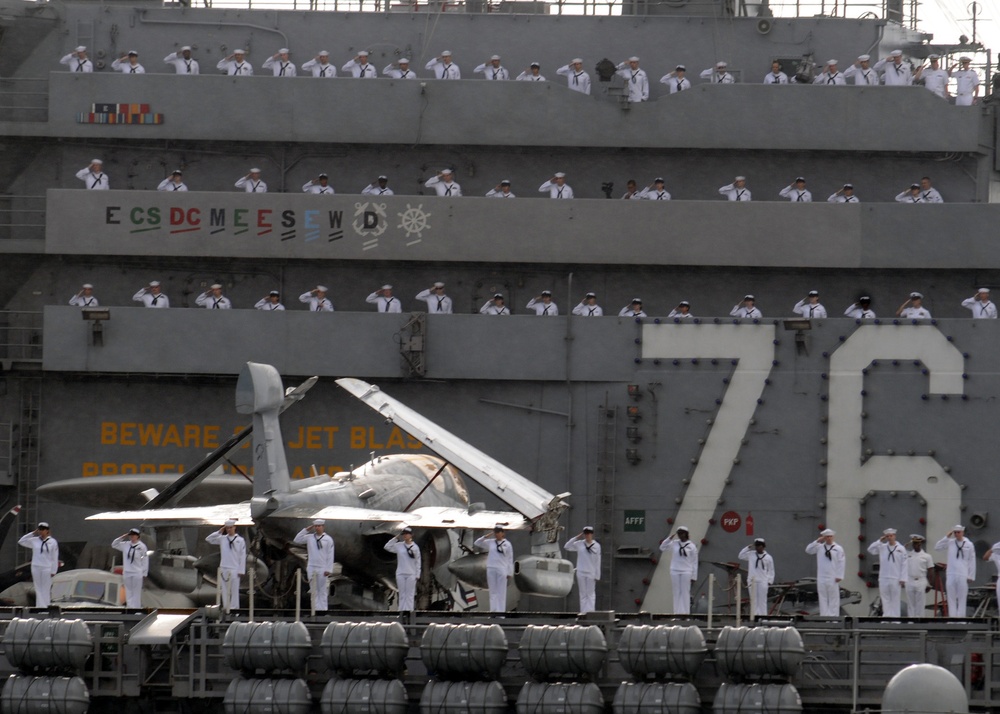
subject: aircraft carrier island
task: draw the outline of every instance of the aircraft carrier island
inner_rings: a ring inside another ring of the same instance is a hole
[[[1000,708],[997,588],[1000,330],[990,293],[1000,291],[997,125],[992,53],[977,41],[923,32],[913,4],[775,4],[726,0],[590,2],[117,2],[0,0],[0,504],[1,711],[520,713],[991,711]],[[147,552],[140,607],[125,607],[134,582],[113,540],[135,527]],[[475,542],[499,525],[513,554],[508,578]],[[325,571],[301,533],[323,519],[337,557]],[[397,536],[421,553],[409,581],[386,545]],[[572,540],[590,526],[600,547],[596,580]],[[58,542],[58,557],[24,548],[41,522]],[[219,529],[246,542],[236,583]]]

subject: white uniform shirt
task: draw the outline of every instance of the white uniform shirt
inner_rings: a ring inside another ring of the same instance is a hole
[[[529,71],[523,71],[516,77],[516,81],[544,82],[546,81],[545,77],[540,74],[536,76]]]
[[[367,79],[377,79],[377,71],[374,66],[367,62],[363,64],[359,63],[353,59],[342,65],[342,71],[351,73],[354,78]],[[316,76],[314,70],[314,76]]]
[[[147,288],[142,288],[132,297],[133,301],[142,302],[146,308],[170,308],[169,299],[164,293],[154,294],[148,291]]]
[[[908,577],[907,553],[904,547],[898,542],[893,545],[877,540],[868,547],[868,552],[874,555],[878,555],[880,560],[879,575],[879,580],[883,582],[905,582]]]
[[[574,199],[574,194],[572,189],[568,184],[559,185],[550,181],[546,181],[538,189],[540,193],[549,192],[551,199]]]
[[[56,574],[59,563],[59,552],[58,543],[55,538],[49,537],[44,540],[30,531],[19,539],[18,544],[31,549],[33,553],[31,563],[32,568],[48,569],[52,576]]]
[[[647,187],[638,194],[639,199],[663,201],[668,201],[672,198],[670,193],[664,190],[651,189]]]
[[[461,75],[460,68],[453,62],[446,63],[441,61],[436,58],[433,58],[425,64],[425,69],[433,71],[435,78],[440,79],[456,80],[461,79]]]
[[[898,65],[890,59],[882,59],[874,65],[875,71],[883,73],[883,84],[886,86],[907,86],[912,84],[912,74],[909,64],[901,61]]]
[[[305,183],[302,187],[302,191],[305,193],[325,195],[332,195],[336,193],[332,186],[324,186],[318,183],[313,183],[312,181]]]
[[[329,573],[333,572],[335,556],[335,546],[332,537],[324,532],[320,537],[304,528],[294,537],[293,542],[307,547],[308,559],[308,569]]]
[[[376,304],[378,313],[401,313],[401,304],[398,298],[394,296],[380,296],[377,291],[370,294],[366,299],[366,303]]]
[[[196,304],[205,308],[209,309],[228,310],[232,308],[231,301],[224,295],[217,298],[214,295],[202,293],[196,299]]]
[[[940,68],[934,69],[927,67],[921,73],[921,78],[923,81],[925,88],[941,98],[947,98],[947,88],[949,80],[949,76],[946,70]]]
[[[735,84],[735,77],[726,71],[717,72],[715,68],[711,68],[702,71],[699,76],[703,79],[710,79],[712,84]]]
[[[508,316],[511,314],[509,309],[505,305],[499,306],[491,299],[486,302],[479,310],[480,314],[502,316]]]
[[[792,202],[812,202],[812,195],[810,191],[804,189],[802,190],[797,189],[793,183],[780,191],[779,194],[782,197],[787,198]]]
[[[112,70],[119,71],[124,74],[145,74],[145,68],[140,64],[132,65],[127,59],[123,61],[119,59],[117,59],[112,62]]]
[[[81,307],[98,307],[99,305],[98,299],[94,296],[75,295],[69,299],[69,305]],[[995,309],[994,311],[994,318],[995,316]]]
[[[505,538],[498,541],[491,533],[478,538],[473,545],[487,551],[487,569],[501,570],[508,576],[514,575],[514,558],[512,545]]]
[[[483,73],[486,79],[492,81],[505,81],[509,79],[509,73],[507,69],[502,66],[495,68],[490,64],[484,63],[477,66],[473,71],[475,73]]]
[[[578,555],[576,568],[577,574],[599,580],[601,576],[601,545],[594,539],[588,544],[585,538],[578,535],[565,542],[564,549],[568,551],[576,551]]]
[[[267,193],[267,184],[262,180],[256,180],[246,177],[241,177],[235,184],[235,188],[241,188],[248,193]]]
[[[899,317],[906,319],[931,319],[931,313],[926,308],[922,307],[907,307],[902,310]]]
[[[245,539],[237,533],[231,536],[226,533],[215,531],[206,536],[205,541],[219,547],[221,568],[235,571],[241,575],[245,574],[246,564],[246,546]]]
[[[928,570],[934,568],[935,564],[932,556],[925,549],[919,552],[913,551],[908,552],[907,559],[907,567],[908,581],[915,584],[920,583],[926,587],[928,583]]]
[[[111,547],[120,551],[123,553],[123,575],[140,575],[144,576],[148,575],[149,561],[147,557],[148,548],[140,539],[133,544],[128,536],[120,536],[112,542]]]
[[[839,580],[843,580],[845,572],[846,558],[844,550],[840,545],[835,543],[831,546],[817,541],[812,541],[806,547],[805,552],[816,555],[817,569],[817,581],[829,583]]]
[[[730,315],[735,317],[749,319],[761,319],[762,315],[761,311],[756,306],[752,307],[746,307],[741,303],[738,304],[731,310]]]
[[[75,177],[85,182],[85,185],[88,190],[109,190],[110,186],[108,177],[104,172],[93,173],[89,167],[76,172]]]
[[[946,536],[938,541],[935,546],[934,551],[947,551],[947,574],[964,577],[970,580],[974,580],[976,576],[976,558],[975,547],[969,539],[965,538],[960,542],[955,538]]]
[[[336,67],[328,62],[324,64],[314,59],[302,63],[301,68],[304,72],[309,72],[313,77],[322,78],[334,78],[338,75]],[[370,70],[374,73],[374,67]]]
[[[297,72],[296,65],[290,61],[285,62],[279,58],[269,57],[262,63],[262,69],[265,70],[271,69],[274,77],[297,77]],[[306,69],[305,64],[302,69]]]
[[[248,61],[237,62],[233,60],[222,59],[217,64],[217,69],[224,71],[228,76],[253,76],[253,67]]]
[[[859,319],[874,319],[877,315],[870,309],[864,309],[856,304],[852,304],[845,310],[844,315],[850,318]]]
[[[361,191],[362,195],[389,196],[394,195],[394,192],[389,187],[382,188],[376,184],[370,184]]]
[[[489,197],[504,199],[516,198],[515,194],[509,191],[505,193],[501,190],[492,189],[484,196]]]
[[[567,84],[570,89],[587,95],[591,95],[591,79],[588,73],[582,70],[578,72],[570,65],[565,65],[556,70],[557,74],[567,77]]]
[[[636,310],[632,309],[631,306],[625,306],[619,311],[618,317],[628,317],[632,318],[639,317],[647,317],[647,315],[642,309]]]
[[[533,298],[526,305],[526,309],[533,309],[537,316],[558,316],[559,313],[557,305],[552,301],[545,303],[544,301]]]
[[[173,191],[180,192],[184,192],[188,191],[188,187],[183,182],[177,183],[173,182],[170,178],[166,178],[158,184],[157,189],[159,191],[164,191],[168,192]]]
[[[589,317],[598,317],[603,316],[603,309],[598,305],[589,305],[583,302],[582,302],[573,308],[572,313],[574,315]]]
[[[855,65],[852,65],[843,71],[845,78],[853,77],[855,86],[878,86],[880,83],[879,73],[872,67],[866,69]]]
[[[452,301],[450,297],[446,295],[433,295],[430,289],[425,289],[416,295],[415,299],[423,301],[427,303],[427,310],[429,314],[452,314]]]
[[[825,71],[816,76],[813,80],[812,84],[840,86],[846,85],[846,80],[844,74],[838,71],[834,72]]]
[[[843,194],[834,193],[826,200],[830,203],[860,203],[860,201],[856,195],[847,196]]]
[[[956,101],[960,98],[966,98],[971,105],[971,98],[975,95],[976,89],[980,83],[979,77],[977,72],[971,69],[965,70],[960,69],[952,72],[951,76],[956,80]]]
[[[698,575],[698,549],[692,540],[682,541],[678,538],[670,539],[669,537],[660,543],[660,552],[670,551],[671,555],[670,572],[675,573],[688,574],[692,580],[696,580]]]
[[[972,311],[973,318],[978,319],[997,319],[997,310],[995,305],[989,299],[984,303],[979,300],[974,296],[963,301],[962,306]]]
[[[421,554],[420,549],[416,542],[412,541],[408,544],[402,540],[397,540],[394,536],[385,544],[384,548],[387,552],[396,553],[397,559],[396,576],[405,575],[419,578],[421,571]]]
[[[460,197],[462,194],[460,185],[452,180],[447,182],[441,179],[437,176],[433,176],[425,182],[425,187],[433,188],[436,192],[438,196],[445,197]]]
[[[944,203],[943,198],[939,192],[934,188],[932,187],[925,190],[921,188],[920,194],[922,201],[926,203]]]
[[[80,60],[76,53],[69,53],[60,59],[60,64],[68,65],[71,72],[88,73],[93,73],[93,64],[89,58]]]
[[[321,298],[315,295],[310,292],[306,292],[299,296],[300,303],[309,304],[309,311],[316,312],[334,312],[334,308],[331,301],[325,296]]]
[[[806,319],[822,319],[828,316],[824,306],[819,303],[814,304],[809,303],[808,298],[798,301],[792,311]]]
[[[763,581],[773,585],[775,575],[773,557],[765,551],[758,555],[754,546],[748,545],[741,550],[737,557],[741,560],[747,561],[748,565],[748,582],[753,583]]]
[[[679,78],[673,73],[668,73],[659,80],[661,84],[667,85],[671,94],[675,94],[681,91],[687,90],[691,88],[691,82],[685,77]]]
[[[263,311],[283,311],[286,309],[281,302],[273,303],[266,297],[261,299],[254,305],[255,309]]]
[[[668,315],[668,318],[694,319],[694,316],[690,312],[682,313],[675,308],[670,311]]]
[[[382,74],[394,79],[417,79],[417,76],[414,71],[408,68],[405,71],[397,67],[394,67],[391,63],[382,69]]]
[[[751,191],[745,187],[741,188],[736,188],[734,184],[729,184],[718,189],[719,194],[726,196],[729,201],[744,202],[752,201]]]
[[[649,86],[648,77],[645,71],[640,68],[633,70],[629,67],[627,63],[623,63],[617,66],[617,74],[625,80],[628,93],[628,98],[630,102],[639,102],[648,100],[649,96]]]
[[[770,71],[764,78],[762,83],[768,85],[779,85],[788,84],[789,82],[787,74],[782,71],[775,73]]]
[[[895,202],[919,204],[926,202],[920,194],[915,195],[914,196],[910,190],[905,190],[895,197]]]
[[[186,59],[179,53],[175,52],[168,55],[163,59],[164,63],[175,67],[176,74],[195,75],[200,74],[200,66],[196,59]]]

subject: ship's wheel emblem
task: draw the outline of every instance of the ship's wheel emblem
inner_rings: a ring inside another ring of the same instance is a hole
[[[353,225],[355,232],[362,236],[378,237],[385,232],[387,225],[386,204],[373,202],[369,203],[356,203]]]
[[[422,237],[422,232],[430,228],[428,218],[433,214],[422,211],[422,203],[415,208],[408,204],[406,210],[397,214],[401,221],[398,227],[403,229],[406,233],[407,239],[415,234],[419,240],[413,241],[408,245],[418,242]]]

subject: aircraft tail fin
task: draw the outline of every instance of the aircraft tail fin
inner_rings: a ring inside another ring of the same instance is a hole
[[[289,492],[291,484],[279,422],[279,416],[285,397],[280,375],[273,366],[248,362],[239,375],[236,392],[236,407],[239,414],[253,414],[253,469],[254,497],[262,497],[274,492]]]

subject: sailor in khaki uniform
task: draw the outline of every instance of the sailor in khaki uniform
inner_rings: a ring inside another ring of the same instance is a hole
[[[59,564],[59,549],[57,540],[50,536],[50,528],[47,522],[41,521],[34,531],[27,533],[18,540],[18,545],[32,550],[31,567],[32,580],[35,592],[37,608],[46,608],[50,605],[51,593],[51,580],[58,570]]]
[[[103,171],[103,161],[99,159],[92,159],[88,167],[76,172],[75,177],[84,182],[87,190],[110,190],[109,177]]]
[[[388,180],[386,175],[380,175],[377,180],[371,183],[362,190],[362,195],[385,196],[391,196],[395,194],[392,189],[388,188],[387,184]]]
[[[967,299],[962,301],[962,306],[972,311],[972,317],[975,319],[997,319],[997,311],[996,306],[990,301],[990,292],[988,288],[979,288],[976,295]]]
[[[868,547],[868,552],[879,557],[879,589],[882,606],[882,614],[886,617],[901,617],[901,593],[906,584],[908,576],[907,555],[905,548],[896,541],[896,529],[888,528],[883,531],[882,536]]]
[[[747,579],[751,608],[751,612],[754,617],[763,617],[768,615],[768,588],[774,582],[775,572],[773,557],[767,552],[765,538],[755,538],[754,543],[743,548],[738,555],[739,559],[747,562],[748,573]]]
[[[271,290],[269,294],[255,303],[255,309],[263,311],[285,311],[285,307],[280,301],[280,292],[276,290]]]
[[[84,308],[99,307],[98,299],[93,294],[93,284],[85,283],[77,294],[70,298],[69,305]]]
[[[572,313],[574,315],[586,317],[599,317],[603,316],[603,310],[597,303],[597,295],[593,292],[588,292],[577,306],[573,308]]]
[[[433,72],[434,78],[446,80],[457,80],[461,79],[461,74],[459,66],[452,61],[452,54],[450,50],[445,50],[437,57],[433,58],[426,63],[425,69]]]
[[[224,58],[217,63],[217,69],[224,71],[227,75],[245,77],[253,76],[253,68],[251,64],[245,60],[245,51],[241,49],[237,49],[230,55]]]
[[[935,544],[934,551],[947,551],[946,587],[947,588],[948,618],[964,618],[967,614],[967,600],[969,584],[976,579],[976,557],[974,544],[964,536],[964,525],[957,525]]]
[[[332,195],[336,193],[333,187],[328,185],[328,174],[324,173],[320,173],[317,178],[311,179],[302,186],[302,191],[306,193],[322,195]]]
[[[144,578],[148,575],[149,561],[147,557],[148,548],[140,539],[141,531],[137,528],[132,528],[126,533],[112,540],[111,547],[122,552],[123,556],[123,580],[125,592],[125,607],[132,609],[142,608],[142,591]]]
[[[690,614],[691,608],[691,583],[698,579],[698,548],[689,538],[689,530],[683,526],[677,528],[676,532],[663,540],[660,544],[659,548],[661,552],[671,552],[670,573],[673,598],[673,614]]]
[[[583,70],[583,60],[580,58],[575,58],[568,64],[563,66],[556,70],[556,74],[567,77],[567,83],[570,90],[576,91],[587,95],[591,95],[591,79],[588,73]]]
[[[811,290],[806,297],[797,302],[793,308],[793,312],[806,319],[822,319],[827,317],[827,312],[824,307],[819,301],[819,293],[815,290]]]
[[[577,560],[576,575],[579,598],[579,613],[593,612],[596,608],[596,581],[601,579],[601,544],[594,539],[594,526],[585,526],[580,533],[568,540],[564,546],[564,550],[577,552]]]
[[[204,540],[209,543],[218,547],[220,554],[220,570],[221,580],[219,584],[221,601],[224,609],[230,611],[240,609],[240,584],[241,576],[245,574],[247,554],[245,539],[236,532],[236,520],[231,519],[226,521],[220,529],[209,534]]]
[[[334,308],[331,301],[326,297],[328,290],[326,286],[318,285],[315,288],[299,296],[299,302],[309,305],[309,311],[314,312],[334,312]]]
[[[633,56],[626,61],[622,62],[617,65],[617,74],[625,80],[627,89],[629,102],[640,102],[649,100],[649,84],[648,77],[645,71],[639,67],[639,57]]]
[[[439,197],[462,197],[461,186],[453,180],[453,173],[451,169],[445,168],[440,171],[436,176],[433,176],[425,182],[424,187],[433,188]]]
[[[435,315],[452,314],[452,299],[445,294],[445,284],[442,282],[435,282],[431,288],[423,290],[415,296],[415,299],[423,301],[427,303],[427,310],[429,314]]]
[[[261,180],[261,170],[255,167],[250,169],[247,175],[241,178],[235,183],[235,187],[243,189],[247,193],[267,193],[267,184]]]
[[[551,290],[543,290],[540,295],[533,298],[527,303],[526,308],[535,312],[536,316],[558,316],[559,313],[557,305],[553,302]]]
[[[421,572],[421,552],[419,547],[413,539],[412,528],[407,526],[403,528],[400,535],[389,539],[383,549],[397,556],[397,563],[395,575],[398,592],[398,611],[403,612],[413,611],[417,581],[419,580]]]
[[[553,177],[542,184],[538,190],[542,193],[548,192],[551,199],[574,199],[574,194],[572,188],[565,183],[565,173],[556,172]]]
[[[410,69],[410,62],[408,58],[400,58],[397,62],[388,64],[382,71],[382,74],[394,79],[417,79],[416,73]]]
[[[170,308],[169,297],[162,293],[160,281],[151,281],[147,287],[143,287],[133,295],[133,301],[142,302],[146,308]]]
[[[303,63],[301,66],[302,72],[309,72],[314,78],[335,78],[337,75],[336,67],[329,62],[329,51],[323,50],[318,53],[313,59]]]
[[[120,57],[112,62],[112,69],[123,74],[145,74],[145,69],[138,61],[138,52],[134,50],[130,50],[127,54]]]
[[[718,189],[718,193],[726,197],[728,201],[739,202],[747,202],[752,200],[752,196],[750,190],[746,188],[746,176],[735,176],[733,183],[723,186]]]
[[[60,59],[60,63],[68,66],[71,72],[84,73],[93,73],[93,63],[87,56],[87,48],[84,46],[78,46],[73,52],[69,53]]]
[[[296,65],[290,61],[289,55],[291,51],[287,48],[280,48],[277,53],[267,58],[262,64],[262,69],[266,70],[270,69],[275,77],[297,77],[297,72]]]
[[[210,289],[199,295],[196,299],[196,304],[207,309],[224,310],[228,310],[232,308],[231,301],[223,295],[223,286],[217,283],[210,286]]]
[[[840,617],[840,583],[843,579],[845,574],[846,556],[842,547],[834,542],[835,532],[831,529],[824,529],[818,539],[809,543],[805,549],[806,553],[816,555],[817,571],[817,589],[819,600],[819,615],[825,617]]]
[[[762,312],[755,306],[755,297],[751,294],[746,294],[742,301],[733,307],[730,313],[731,316],[743,319],[762,319]]]
[[[960,57],[961,69],[955,70],[954,65],[949,75],[956,80],[956,85],[955,106],[971,106],[977,101],[980,83],[979,77],[976,71],[971,69],[971,58],[965,56]]]
[[[315,519],[312,524],[303,529],[294,537],[293,542],[300,545],[306,545],[307,551],[307,578],[309,583],[314,611],[318,613],[326,612],[328,608],[329,578],[333,573],[335,558],[335,544],[333,539],[330,535],[325,533],[325,519]]]
[[[363,49],[353,58],[343,65],[342,70],[350,73],[354,78],[363,79],[377,79],[377,71],[375,67],[368,62],[369,53]]]
[[[157,191],[174,192],[185,192],[189,189],[183,181],[183,174],[179,169],[173,171],[170,176],[162,180],[157,187]]]
[[[858,57],[856,62],[846,69],[843,74],[847,78],[853,77],[855,86],[880,86],[880,80],[879,73],[874,68],[870,66],[870,55],[864,54]]]
[[[492,316],[510,316],[511,312],[505,304],[504,296],[500,293],[496,293],[491,299],[487,300],[479,310],[480,314]]]
[[[505,81],[509,79],[509,71],[501,65],[501,57],[498,55],[493,55],[490,60],[477,66],[473,71],[474,74],[483,73],[486,79],[492,81]]]
[[[490,612],[505,612],[508,582],[514,573],[514,562],[513,547],[505,537],[505,530],[502,525],[498,524],[494,527],[492,535],[488,534],[479,538],[474,542],[474,546],[487,551],[487,579],[490,597]]]
[[[398,298],[393,295],[393,285],[385,284],[379,289],[370,294],[366,299],[366,303],[375,304],[379,313],[401,313],[401,304]]]
[[[176,74],[181,75],[196,75],[200,74],[200,66],[197,60],[192,58],[192,50],[190,46],[184,46],[177,52],[171,53],[164,58],[164,63],[175,67]]]
[[[926,612],[926,592],[930,589],[928,573],[936,567],[933,558],[926,550],[924,537],[919,534],[910,534],[912,549],[907,556],[907,583],[905,588],[907,600],[907,611],[908,617],[924,617]]]

